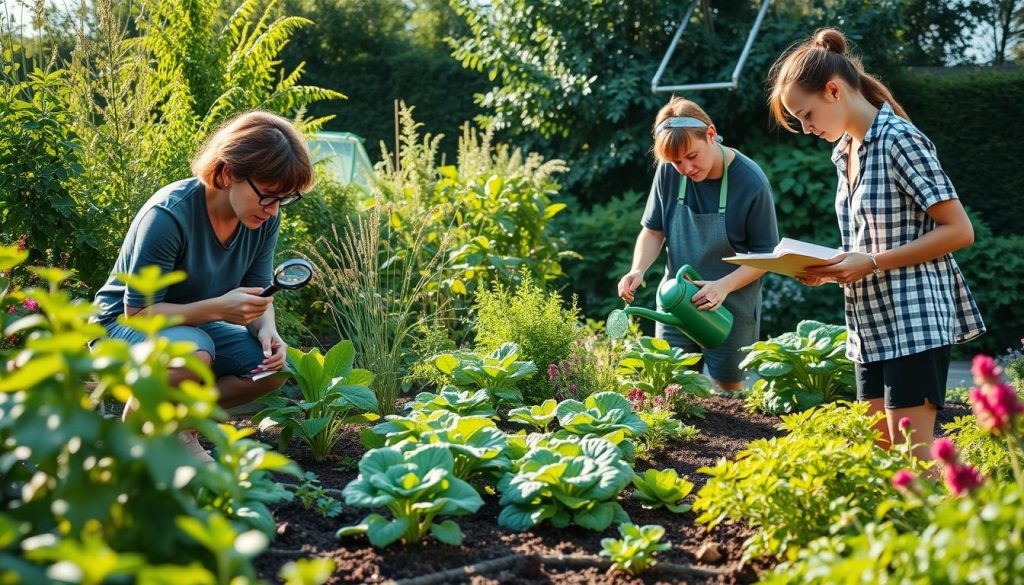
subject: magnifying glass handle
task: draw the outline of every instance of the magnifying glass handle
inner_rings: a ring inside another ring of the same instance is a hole
[[[263,297],[268,297],[274,294],[280,288],[276,284],[272,284],[264,289],[257,295]]]

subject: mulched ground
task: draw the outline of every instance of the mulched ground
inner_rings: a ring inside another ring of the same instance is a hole
[[[474,515],[454,518],[466,536],[461,547],[444,546],[427,538],[423,544],[411,546],[394,545],[384,550],[374,549],[363,536],[336,540],[333,533],[341,526],[358,523],[370,510],[346,507],[340,516],[329,520],[305,509],[296,501],[275,510],[279,535],[270,552],[255,560],[261,576],[272,580],[281,566],[295,556],[332,558],[338,567],[330,583],[382,583],[389,580],[403,580],[520,553],[532,555],[598,555],[602,538],[619,536],[614,526],[601,534],[579,528],[555,529],[546,524],[529,532],[518,533],[499,527],[496,520],[500,510],[497,496],[484,496],[485,505]],[[666,562],[714,570],[717,576],[689,582],[710,583],[750,583],[769,566],[760,563],[742,564],[742,543],[751,533],[743,526],[721,526],[710,532],[695,523],[695,513],[674,514],[664,510],[645,510],[633,499],[631,486],[619,499],[635,524],[662,524],[672,548],[659,554],[657,558]],[[672,467],[695,483],[694,494],[707,480],[696,469],[735,455],[753,439],[778,435],[776,418],[745,412],[741,400],[713,397],[700,401],[707,411],[706,419],[689,421],[700,429],[700,436],[688,442],[672,445],[655,454],[652,461],[637,463],[637,470]],[[514,567],[493,574],[467,575],[461,579],[445,579],[445,583],[500,584],[602,584],[679,583],[679,577],[659,576],[656,569],[636,578],[594,567],[572,569],[525,561]],[[347,430],[333,460],[318,464],[312,461],[305,446],[293,441],[288,454],[305,469],[318,474],[324,487],[340,489],[358,474],[353,465],[364,451],[358,439],[358,428]],[[939,416],[939,425],[970,411],[951,403]],[[714,562],[700,560],[699,550],[711,548],[722,557]],[[276,437],[267,432],[261,438],[276,445]]]

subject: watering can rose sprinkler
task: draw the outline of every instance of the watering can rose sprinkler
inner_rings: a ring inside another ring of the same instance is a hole
[[[609,315],[606,322],[606,329],[609,336],[614,339],[622,338],[629,326],[629,315],[635,315],[648,318],[676,328],[703,348],[708,349],[716,347],[723,343],[731,330],[734,318],[731,312],[723,306],[713,310],[700,311],[690,299],[698,292],[699,287],[691,281],[704,279],[689,265],[684,265],[678,271],[675,278],[663,282],[657,293],[658,304],[664,309],[660,311],[626,305],[624,309],[613,310]]]

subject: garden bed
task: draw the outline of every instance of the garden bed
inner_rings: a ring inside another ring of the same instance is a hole
[[[381,583],[405,580],[462,567],[478,565],[462,579],[446,576],[444,583],[646,583],[681,582],[677,572],[653,570],[638,578],[608,573],[607,568],[598,565],[590,566],[576,557],[595,557],[601,549],[600,539],[619,536],[613,527],[600,534],[577,527],[556,529],[546,524],[529,532],[515,532],[499,527],[496,520],[500,510],[497,495],[484,495],[485,505],[474,515],[455,518],[465,534],[464,545],[452,548],[428,538],[424,544],[413,546],[394,545],[384,550],[374,549],[363,536],[336,540],[334,534],[339,527],[359,522],[368,511],[346,506],[340,516],[327,520],[311,510],[305,510],[297,500],[275,510],[279,535],[271,551],[255,561],[261,575],[268,578],[276,574],[280,566],[295,556],[333,558],[338,568],[330,583]],[[711,574],[693,578],[694,583],[746,583],[755,581],[758,573],[768,567],[762,563],[742,564],[742,542],[751,534],[743,526],[721,526],[710,532],[695,523],[695,513],[674,514],[663,510],[645,510],[631,496],[631,487],[619,499],[635,524],[662,524],[673,547],[657,556],[666,564],[695,567]],[[699,401],[707,409],[707,419],[690,421],[702,431],[691,441],[673,445],[655,454],[652,462],[638,462],[636,470],[674,468],[695,483],[695,493],[707,480],[696,469],[733,456],[754,439],[778,435],[776,418],[745,412],[742,401],[715,397]],[[352,427],[346,430],[334,459],[319,464],[312,461],[305,446],[293,441],[289,453],[305,470],[317,473],[325,488],[340,489],[357,476],[354,466],[364,451],[358,439],[358,428]],[[940,425],[968,411],[952,404],[940,414]],[[499,564],[492,572],[486,562],[519,554],[523,558]],[[718,561],[709,560],[708,549],[719,553]],[[274,444],[276,437],[268,432],[262,438]],[[566,561],[551,558],[557,555],[570,555]],[[351,465],[339,465],[346,455]]]

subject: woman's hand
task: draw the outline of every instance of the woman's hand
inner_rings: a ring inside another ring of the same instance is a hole
[[[640,270],[632,270],[620,279],[618,286],[618,295],[628,303],[632,303],[634,299],[636,290],[643,282],[644,271]]]
[[[250,373],[255,374],[266,371],[279,371],[285,368],[286,360],[286,355],[287,345],[283,341],[275,328],[271,327],[263,327],[257,331],[256,336],[262,347],[264,358],[263,362],[255,369]]]
[[[698,310],[714,310],[721,306],[728,295],[731,291],[720,280],[708,281],[697,280],[692,282],[700,288],[696,294],[691,297],[691,301],[697,306]]]
[[[796,280],[805,286],[811,287],[815,287],[830,283],[837,282],[833,279],[820,276],[809,275],[805,273],[794,276]]]
[[[230,291],[219,297],[218,296],[220,319],[234,324],[246,326],[252,323],[263,315],[272,302],[272,297],[262,297],[258,296],[262,289],[255,287],[241,287]]]
[[[826,266],[808,267],[802,276],[821,277],[832,280],[840,284],[851,284],[859,281],[873,272],[875,265],[870,255],[858,252],[843,253],[836,257],[836,262]]]

